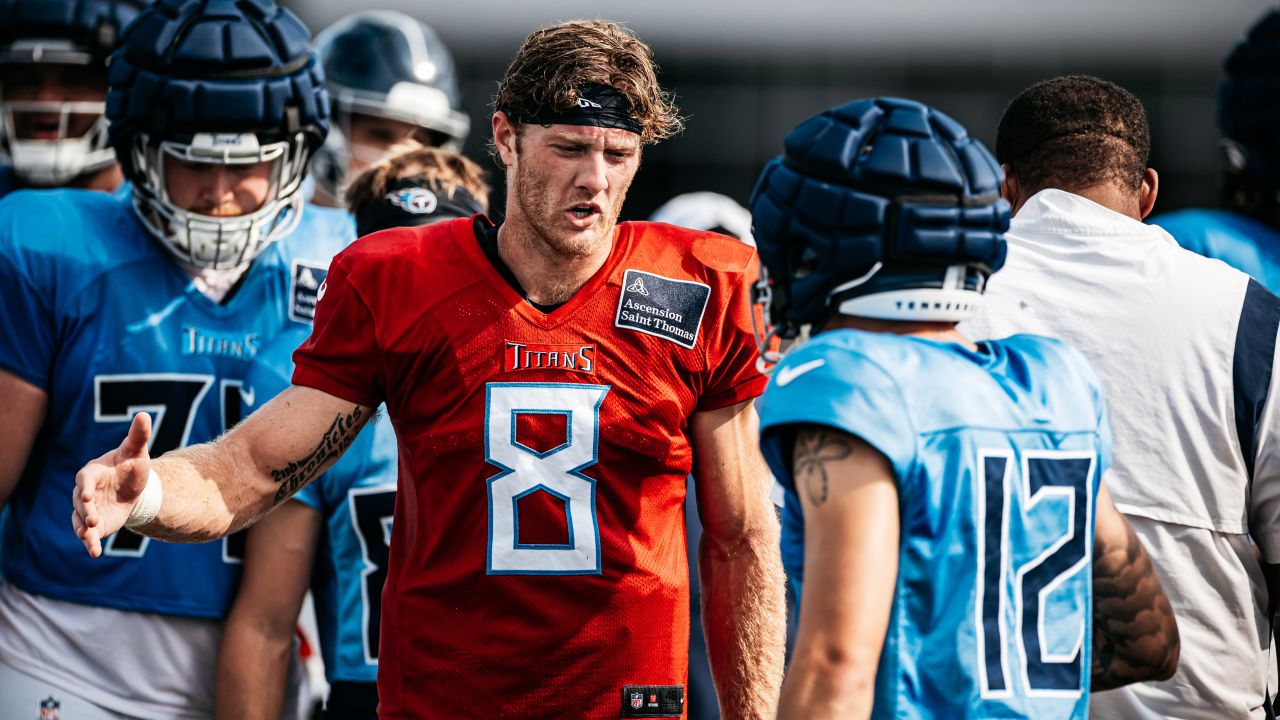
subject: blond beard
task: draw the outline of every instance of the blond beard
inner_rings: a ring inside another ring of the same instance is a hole
[[[525,219],[525,223],[530,229],[529,237],[524,239],[526,246],[535,253],[550,259],[561,257],[583,258],[592,254],[611,238],[629,187],[622,189],[612,207],[605,209],[606,215],[602,214],[602,222],[600,232],[591,238],[576,238],[565,240],[543,232],[533,220],[542,220],[540,216],[530,212],[529,201],[536,203],[542,199],[538,193],[527,192],[532,184],[533,176],[522,169],[515,176],[514,188],[517,202]]]

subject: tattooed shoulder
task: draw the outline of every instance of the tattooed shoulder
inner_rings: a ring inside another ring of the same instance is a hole
[[[844,432],[821,426],[805,426],[796,433],[793,472],[797,489],[802,488],[812,504],[821,506],[828,500],[830,487],[829,464],[845,460],[853,454],[853,438]]]

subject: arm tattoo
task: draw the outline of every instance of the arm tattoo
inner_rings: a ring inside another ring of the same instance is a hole
[[[292,461],[282,468],[270,470],[273,480],[281,485],[274,498],[273,505],[278,504],[289,497],[317,475],[319,470],[329,460],[338,458],[352,444],[360,429],[365,414],[361,406],[355,406],[350,413],[337,415],[317,446],[302,458]]]
[[[814,505],[823,505],[829,497],[829,480],[827,464],[844,460],[852,455],[853,449],[850,436],[842,432],[819,426],[809,426],[799,430],[796,435],[793,468],[797,489],[802,483],[810,500]]]
[[[1127,542],[1122,545],[1096,543],[1094,553],[1094,591],[1092,661],[1092,691],[1106,690],[1145,680],[1164,679],[1172,675],[1178,658],[1179,635],[1173,612],[1154,571],[1152,560],[1131,528],[1126,525]]]

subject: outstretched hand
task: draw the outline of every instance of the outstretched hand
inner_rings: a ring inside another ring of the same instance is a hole
[[[119,447],[88,463],[77,473],[73,499],[72,526],[91,557],[99,557],[102,553],[102,540],[123,527],[133,507],[146,485],[150,472],[148,445],[152,430],[151,416],[140,412],[134,416],[128,434]]]

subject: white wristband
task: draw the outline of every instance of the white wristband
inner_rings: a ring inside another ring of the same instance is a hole
[[[150,523],[157,515],[160,509],[163,495],[162,481],[153,468],[149,474],[146,485],[133,506],[125,523],[126,528],[135,529]]]

